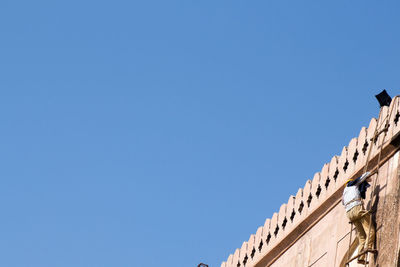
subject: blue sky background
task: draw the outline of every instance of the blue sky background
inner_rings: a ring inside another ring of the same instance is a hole
[[[294,193],[353,138],[380,111],[374,96],[385,87],[393,96],[400,92],[400,1],[222,1],[73,1],[4,1],[0,3],[0,208],[1,214],[0,265],[10,267],[122,267],[195,266],[201,261],[217,267]]]

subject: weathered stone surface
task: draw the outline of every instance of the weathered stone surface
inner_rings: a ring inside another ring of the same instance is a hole
[[[392,106],[382,110],[380,118],[371,120],[369,127],[361,129],[359,137],[351,140],[348,147],[344,147],[340,156],[333,157],[330,163],[325,164],[321,171],[314,175],[313,179],[306,182],[304,188],[300,188],[295,197],[291,196],[286,204],[281,205],[279,212],[274,213],[271,219],[267,219],[265,224],[239,249],[224,262],[222,266],[248,266],[252,267],[281,266],[311,266],[315,267],[344,266],[347,259],[357,254],[357,246],[355,230],[351,228],[341,202],[341,197],[345,181],[350,178],[355,178],[362,174],[366,166],[369,172],[379,170],[370,177],[371,187],[364,202],[366,208],[371,210],[376,228],[376,247],[378,251],[377,255],[369,255],[370,266],[384,267],[389,266],[400,266],[400,170],[399,166],[400,144],[400,100],[397,96],[392,102]],[[383,132],[376,142],[372,142],[371,138],[387,124],[386,117],[390,126],[387,135]],[[251,256],[248,261],[243,262],[246,255]],[[350,266],[362,266],[353,261]]]

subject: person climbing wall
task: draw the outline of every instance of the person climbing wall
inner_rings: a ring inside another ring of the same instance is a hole
[[[355,179],[350,179],[346,182],[346,186],[343,191],[342,204],[345,206],[346,214],[351,223],[355,225],[359,245],[358,246],[358,253],[362,255],[360,255],[357,261],[360,264],[365,264],[366,262],[365,257],[367,252],[374,252],[375,233],[375,229],[370,217],[372,215],[367,211],[365,210],[362,199],[365,199],[365,195],[366,191],[369,186],[366,180],[370,174],[368,171],[361,176]]]

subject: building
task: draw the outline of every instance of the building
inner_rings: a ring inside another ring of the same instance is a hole
[[[264,225],[259,227],[256,232],[222,263],[220,267],[264,267],[268,266],[315,267],[345,266],[348,259],[358,254],[355,228],[347,219],[344,208],[341,203],[341,197],[347,179],[360,176],[366,168],[374,173],[369,181],[372,186],[368,190],[364,206],[373,213],[373,220],[376,224],[376,247],[378,251],[377,255],[369,254],[369,266],[389,267],[394,266],[400,266],[400,168],[399,164],[400,146],[400,97],[395,97],[390,106],[382,108],[378,119],[373,118],[367,128],[363,127],[358,137],[352,139],[346,148],[344,147],[340,156],[335,156],[316,173],[311,180],[306,181],[304,188],[300,188],[295,196],[290,196],[287,203],[282,204],[279,210],[266,220]],[[349,266],[364,266],[356,264],[356,260],[351,262]]]

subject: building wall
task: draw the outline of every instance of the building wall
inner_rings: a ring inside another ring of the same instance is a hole
[[[312,180],[306,181],[304,188],[300,188],[295,196],[290,196],[288,202],[283,204],[278,211],[253,233],[248,240],[222,263],[220,267],[256,266],[254,267],[275,266],[341,266],[349,255],[356,255],[354,240],[356,233],[352,231],[352,241],[350,244],[350,227],[343,207],[341,203],[341,196],[346,179],[361,175],[366,164],[368,163],[368,170],[373,171],[379,167],[379,172],[371,177],[371,185],[376,180],[375,190],[369,189],[365,203],[366,208],[371,208],[370,193],[374,192],[372,207],[376,212],[373,217],[377,227],[377,237],[376,244],[379,251],[376,259],[372,259],[370,266],[398,266],[400,212],[399,205],[400,190],[399,179],[400,112],[399,98],[395,97],[392,102],[391,106],[383,108],[378,119],[373,118],[368,128],[363,127],[358,137],[351,140],[348,146],[344,147],[340,156],[334,156],[330,162],[324,165],[321,171],[316,173]],[[374,135],[385,127],[387,121],[389,124],[388,132],[380,134],[375,144],[370,140]],[[371,151],[368,159],[369,147]]]
[[[339,203],[313,227],[270,266],[308,266],[317,267],[340,266],[344,258],[347,261],[346,253],[349,249],[350,229],[351,225],[348,222],[343,206]],[[392,235],[397,236],[397,227],[399,220],[395,219],[394,223],[387,223],[390,215],[398,214],[398,205],[394,205],[398,199],[398,173],[399,151],[396,155],[383,165],[380,169],[376,190],[376,194],[374,202],[378,207],[378,211],[376,215],[377,240],[376,244],[379,251],[376,264],[379,262],[383,266],[395,266],[393,260],[395,257],[395,249],[385,249],[389,246],[390,248],[397,247],[397,238],[393,238]],[[352,241],[354,242],[356,234],[353,226]],[[369,196],[365,202],[366,206],[370,206]]]

